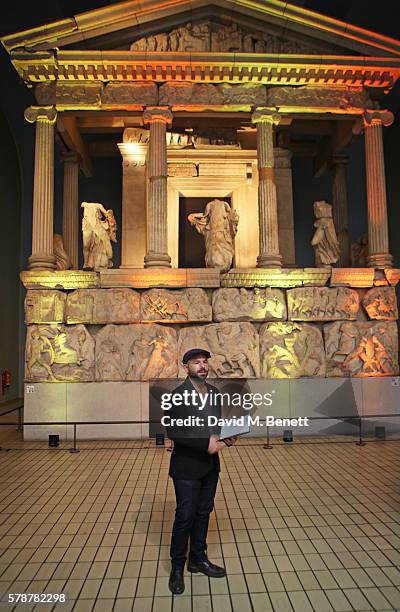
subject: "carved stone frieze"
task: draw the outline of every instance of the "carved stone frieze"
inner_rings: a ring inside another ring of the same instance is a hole
[[[308,43],[262,31],[244,29],[234,22],[227,24],[223,24],[216,21],[207,20],[194,23],[190,22],[183,26],[168,31],[139,38],[132,43],[130,49],[137,52],[149,51],[154,52],[176,51],[181,52],[196,52],[207,51],[223,53],[243,52],[248,53],[305,53],[310,54],[320,52],[320,48]]]
[[[295,378],[309,376],[325,376],[326,365],[323,341],[321,331],[317,326],[304,323],[280,322],[262,324],[260,331],[261,377],[266,378]]]
[[[196,163],[168,163],[168,176],[173,177],[194,177],[198,175]]]
[[[167,82],[159,87],[159,104],[165,105],[176,106],[197,105],[195,106],[211,105],[211,106],[224,104],[222,91],[218,90],[216,85],[205,83],[204,84]]]
[[[90,106],[101,106],[101,96],[104,85],[100,82],[87,83],[67,83],[60,81],[55,81],[48,83],[41,83],[35,87],[35,97],[39,104],[57,104],[57,106],[82,104]]]
[[[252,83],[246,83],[236,84],[225,83],[217,85],[218,91],[222,94],[223,100],[223,104],[230,105],[243,105],[261,106],[266,105],[267,97],[267,88],[263,85]]]
[[[337,322],[324,325],[324,333],[327,361],[327,376],[351,376],[362,377],[369,376],[398,375],[399,370],[398,361],[398,334],[396,322]]]
[[[362,300],[362,304],[370,319],[383,320],[394,320],[398,319],[398,311],[395,287],[374,287],[366,292]]]
[[[209,298],[204,290],[199,288],[189,288],[184,290],[151,289],[142,293],[141,298],[140,320],[145,321],[179,322],[202,321],[212,321],[212,311]]]
[[[287,291],[288,308],[288,319],[295,321],[324,321],[342,319],[348,319],[352,320],[356,319],[359,308],[359,297],[357,291],[347,288],[307,287],[301,288],[291,289]]]
[[[66,321],[69,323],[88,323],[95,324],[118,323],[129,323],[140,320],[140,297],[139,293],[131,289],[122,289],[86,289],[74,291],[68,295],[66,307]]]
[[[175,330],[161,325],[133,324],[131,325],[108,325],[102,328],[96,336],[95,360],[96,364],[96,381],[145,380],[163,378],[175,378],[177,374],[177,342]]]
[[[268,288],[258,288],[256,287],[252,289],[238,288],[222,288],[214,291],[212,300],[213,310],[213,317],[215,321],[260,321],[285,320],[287,316],[285,296],[283,290]]]
[[[357,108],[366,108],[371,107],[372,103],[367,92],[361,87],[337,87],[321,88],[309,86],[291,87],[281,87],[270,87],[267,92],[267,105],[279,107],[297,107],[301,106],[308,107],[328,107],[344,109]]]
[[[25,323],[28,325],[36,323],[60,323],[64,321],[66,294],[60,291],[44,290],[28,290],[25,299]]]
[[[210,371],[209,376],[213,378],[254,378],[259,376],[259,340],[256,328],[249,322],[224,322],[200,326],[193,326],[181,329],[179,333],[178,356],[180,377],[185,377],[185,373],[182,367],[182,358],[184,353],[195,346],[206,349],[212,354],[209,360]]]
[[[105,87],[102,93],[101,98],[102,103],[106,105],[118,105],[122,104],[133,105],[158,105],[158,89],[156,83],[139,82],[127,83],[109,82]]]
[[[132,143],[144,145],[149,145],[150,135],[149,129],[145,128],[137,128],[129,127],[124,130],[123,135],[123,143]]]
[[[94,340],[87,330],[83,325],[70,326],[60,325],[34,325],[28,326],[27,331],[25,359],[25,381],[36,381],[59,382],[65,381],[72,382],[76,381],[85,382],[94,381]]]

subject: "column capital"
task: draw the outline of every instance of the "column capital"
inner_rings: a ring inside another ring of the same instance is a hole
[[[34,123],[38,121],[46,122],[52,124],[56,123],[57,113],[57,109],[53,106],[29,106],[24,112],[24,116],[26,120],[30,123]]]
[[[252,123],[256,124],[263,123],[268,123],[274,125],[278,125],[281,119],[281,115],[275,111],[260,108],[255,110],[252,115],[251,118]]]
[[[389,126],[393,123],[394,119],[393,113],[387,110],[370,109],[372,110],[366,110],[362,116],[363,120],[363,127],[366,128],[376,126],[378,125]]]
[[[168,107],[147,107],[143,113],[143,123],[146,125],[155,122],[161,122],[167,125],[171,125],[173,116]]]

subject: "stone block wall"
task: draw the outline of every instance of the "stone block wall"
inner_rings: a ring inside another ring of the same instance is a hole
[[[200,346],[211,351],[210,378],[246,378],[355,377],[397,376],[399,372],[398,356],[397,305],[394,286],[380,286],[364,289],[346,287],[305,286],[285,289],[269,287],[223,287],[212,290],[195,287],[180,289],[153,288],[144,290],[127,288],[79,289],[72,291],[48,289],[29,289],[25,301],[26,322],[28,326],[25,361],[25,382],[120,382],[182,377],[181,357],[188,348]]]

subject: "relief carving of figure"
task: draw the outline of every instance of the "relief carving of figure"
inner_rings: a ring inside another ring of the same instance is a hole
[[[315,262],[317,267],[329,267],[338,261],[340,254],[340,250],[332,216],[332,206],[325,201],[316,201],[314,204],[314,212],[316,219],[314,226],[316,229],[311,243],[314,248],[315,256]]]
[[[54,362],[54,356],[55,358],[54,350],[49,339],[45,336],[40,334],[39,331],[32,331],[29,346],[29,353],[27,357],[26,368],[27,379],[34,380],[35,374],[32,369],[35,365],[45,369],[51,381],[57,380],[53,373],[51,367]]]
[[[122,360],[120,347],[115,334],[115,328],[111,325],[107,336],[100,345],[97,357],[97,364],[98,379],[103,380],[123,380],[124,378],[122,370]]]
[[[101,203],[82,202],[81,207],[84,208],[84,214],[82,222],[84,263],[83,269],[95,269],[110,268],[113,266],[112,257],[112,248],[111,241],[116,243],[116,222],[112,209],[106,210]]]
[[[205,239],[205,261],[206,267],[215,268],[220,268],[222,272],[227,272],[231,267],[234,254],[234,239],[236,235],[239,218],[235,210],[229,206],[227,202],[216,199],[207,203],[204,213],[193,213],[188,216],[188,220]]]

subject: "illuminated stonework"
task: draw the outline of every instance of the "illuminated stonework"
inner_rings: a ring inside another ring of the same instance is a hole
[[[391,376],[398,375],[399,370],[398,357],[398,343],[397,326],[395,322],[335,322],[324,326],[324,332],[327,360],[327,376]]]
[[[322,334],[318,327],[303,323],[278,322],[280,323],[266,323],[260,329],[260,343],[261,377],[266,378],[296,378],[304,376],[325,376],[326,369],[324,348]]]

